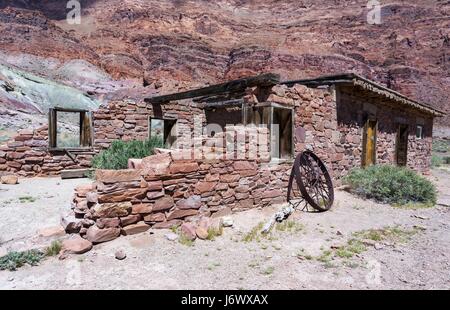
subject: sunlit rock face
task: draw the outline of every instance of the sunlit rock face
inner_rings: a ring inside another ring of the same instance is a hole
[[[366,18],[373,8],[367,8],[366,0],[346,1],[280,0],[255,1],[235,0],[201,1],[167,0],[160,1],[126,0],[81,0],[81,25],[67,24],[67,1],[0,1],[0,52],[8,56],[2,57],[1,62],[90,92],[94,96],[108,99],[113,94],[124,96],[136,96],[145,91],[169,92],[269,71],[280,73],[284,79],[295,79],[350,71],[359,73],[415,98],[448,111],[450,106],[447,89],[450,81],[450,19],[450,3],[443,1],[382,1],[380,24],[370,25]],[[439,122],[449,124],[449,119],[445,118]]]

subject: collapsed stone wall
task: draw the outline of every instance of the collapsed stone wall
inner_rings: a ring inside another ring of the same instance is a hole
[[[73,152],[74,160],[73,160],[63,152],[50,152],[48,149],[48,126],[46,125],[36,129],[29,129],[21,130],[18,135],[4,145],[0,145],[0,174],[13,173],[22,176],[51,175],[58,175],[62,169],[78,169],[90,167],[92,158],[95,153],[91,151]]]
[[[188,100],[169,103],[155,107],[142,101],[136,102],[128,100],[117,102],[113,102],[107,105],[101,106],[98,110],[94,112],[93,120],[94,134],[94,147],[99,150],[108,148],[114,140],[130,141],[131,140],[144,140],[149,138],[149,117],[177,120],[177,126],[193,131],[193,119],[194,115],[203,115],[204,111],[194,105]]]
[[[116,239],[120,234],[127,235],[142,232],[150,228],[168,228],[179,225],[184,221],[193,222],[202,217],[220,216],[235,211],[240,211],[255,207],[285,202],[288,181],[291,168],[289,164],[276,165],[258,160],[216,160],[212,161],[198,160],[173,160],[171,153],[162,153],[142,159],[141,169],[115,170],[97,170],[95,183],[77,187],[73,201],[73,214],[62,218],[62,224],[68,233],[78,233],[93,244]]]

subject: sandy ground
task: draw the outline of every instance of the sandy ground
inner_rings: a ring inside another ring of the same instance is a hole
[[[90,252],[60,260],[56,257],[44,259],[39,266],[25,266],[16,271],[0,271],[0,289],[450,289],[450,208],[443,206],[419,210],[401,209],[360,199],[342,191],[337,191],[335,206],[327,213],[312,213],[297,211],[289,220],[296,224],[284,231],[274,229],[271,237],[246,242],[242,239],[259,223],[268,219],[279,206],[233,214],[234,227],[224,229],[224,234],[213,241],[196,241],[191,247],[163,237],[169,230],[154,230],[133,236],[121,237],[113,241],[95,246]],[[60,214],[68,209],[73,187],[87,180],[61,180],[57,179],[23,179],[18,186],[0,186],[0,251],[23,249],[48,244],[51,240],[37,237],[37,230],[58,224]],[[382,229],[386,227],[397,227],[402,231],[415,231],[414,235],[402,240],[379,241],[376,246],[368,245],[366,250],[349,258],[338,257],[334,248],[347,244],[355,232],[370,229]],[[440,192],[440,199],[448,199],[450,175],[448,171],[440,170],[433,173]],[[125,251],[127,258],[121,261],[115,259],[114,254],[119,249]],[[20,202],[19,198],[26,196],[36,197],[36,201]],[[327,251],[331,251],[332,255],[325,259]]]

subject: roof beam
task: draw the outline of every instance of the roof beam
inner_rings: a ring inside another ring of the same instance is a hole
[[[144,99],[146,103],[155,104],[160,104],[165,103],[176,100],[180,100],[225,93],[229,93],[241,91],[248,87],[253,87],[257,86],[268,87],[273,86],[280,83],[280,75],[271,73],[269,73],[260,75],[236,80],[206,87],[182,92],[171,94],[153,97]]]

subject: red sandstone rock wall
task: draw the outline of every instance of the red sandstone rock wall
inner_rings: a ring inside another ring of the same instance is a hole
[[[297,141],[294,132],[295,154],[305,149],[311,149],[320,156],[328,166],[336,180],[345,175],[350,169],[361,166],[364,114],[373,113],[378,120],[377,153],[377,163],[395,164],[395,140],[398,122],[409,123],[408,167],[425,173],[429,170],[431,157],[432,129],[432,119],[414,111],[396,107],[392,107],[392,103],[371,97],[371,94],[361,92],[354,88],[311,89],[301,85],[296,85],[290,88],[284,85],[277,85],[263,96],[264,91],[254,88],[248,90],[245,99],[249,104],[255,104],[259,101],[277,103],[295,108],[294,124],[296,128],[303,127],[306,132],[305,141]],[[38,174],[47,175],[57,174],[63,169],[71,169],[90,166],[90,160],[95,153],[110,146],[112,141],[120,139],[125,141],[134,139],[143,140],[149,137],[149,117],[177,119],[177,126],[190,133],[194,130],[193,121],[195,116],[203,117],[203,125],[205,121],[203,110],[190,100],[185,100],[153,107],[141,102],[128,101],[114,102],[102,107],[93,113],[94,135],[94,150],[77,154],[75,163],[65,154],[48,153],[47,148],[47,126],[33,131],[24,131],[6,145],[0,147],[0,171],[16,172],[22,175],[29,176]],[[415,137],[415,127],[419,122],[424,125],[425,137],[420,140]],[[199,140],[190,142],[205,145],[206,141],[200,132]]]
[[[74,216],[64,218],[63,223],[67,231],[79,233],[93,243],[111,240],[122,234],[131,234],[135,227],[133,226],[130,233],[127,227],[131,225],[139,225],[139,230],[152,226],[156,228],[169,228],[174,225],[178,225],[185,220],[191,221],[202,216],[222,215],[231,211],[238,211],[285,201],[290,169],[290,164],[276,165],[254,161],[227,160],[206,162],[202,161],[173,161],[167,153],[149,157],[152,163],[140,169],[115,171],[109,170],[97,170],[95,183],[77,188],[73,203]],[[106,233],[108,240],[103,238]],[[154,165],[158,166],[157,173]]]
[[[20,131],[14,139],[0,146],[0,173],[15,173],[22,176],[51,175],[58,175],[62,169],[73,169],[86,168],[91,166],[91,160],[94,153],[90,151],[74,153],[75,158],[75,162],[62,152],[49,152],[48,147],[48,126],[43,126],[37,129],[25,130]]]

